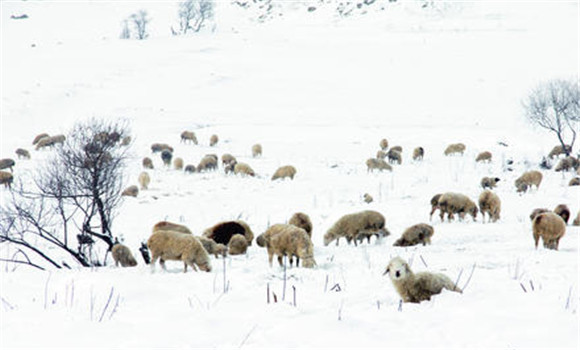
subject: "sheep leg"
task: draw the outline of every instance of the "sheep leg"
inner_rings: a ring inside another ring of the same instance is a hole
[[[270,267],[272,267],[273,256],[273,252],[270,250],[268,250],[268,258]]]
[[[300,259],[297,255],[296,260],[296,267],[299,267],[299,263]]]
[[[280,266],[283,266],[283,254],[282,256],[281,254],[277,256],[278,261]]]
[[[156,262],[159,258],[159,256],[154,254],[153,253],[150,264],[151,266],[151,271],[154,272],[155,270],[155,266]]]
[[[162,259],[160,259],[160,264],[163,269],[164,270],[166,271],[167,269],[166,268],[165,261]]]

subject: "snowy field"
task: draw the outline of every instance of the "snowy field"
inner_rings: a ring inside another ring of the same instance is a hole
[[[96,117],[128,119],[134,138],[126,185],[137,184],[143,156],[153,158],[152,185],[135,198],[125,198],[112,228],[136,256],[140,264],[133,268],[99,267],[41,271],[24,265],[0,264],[0,348],[327,348],[579,348],[578,227],[569,225],[558,252],[534,247],[529,214],[535,208],[568,204],[574,218],[580,207],[580,187],[566,186],[574,174],[544,170],[541,188],[519,196],[512,183],[524,171],[534,169],[556,143],[555,137],[526,123],[520,103],[531,87],[544,79],[578,77],[578,2],[435,2],[434,7],[422,8],[420,1],[378,2],[343,19],[336,14],[337,1],[273,3],[276,18],[259,22],[255,7],[245,9],[228,2],[216,3],[215,23],[197,35],[173,37],[168,28],[176,23],[177,2],[39,1],[1,1],[1,158],[15,158],[16,147],[32,149],[31,141],[37,133],[67,133],[75,121]],[[246,255],[212,260],[212,272],[182,272],[182,263],[168,262],[168,272],[145,265],[137,249],[160,219],[186,224],[196,234],[222,220],[245,219],[257,237],[272,224],[285,222],[298,210],[307,213],[313,221],[315,269],[294,268],[269,267],[266,250],[253,244]],[[430,200],[434,194],[449,191],[465,193],[476,202],[483,175],[502,178],[496,191],[502,202],[501,219],[495,223],[467,220],[442,223],[436,214],[429,222]],[[463,295],[446,291],[426,302],[400,305],[400,298],[384,271],[388,261],[397,255],[409,261],[413,270],[443,272],[465,289]],[[381,211],[391,236],[355,247],[344,244],[324,246],[322,236],[340,216],[366,209]],[[187,164],[197,164],[203,155],[230,153],[256,170],[256,178],[225,175],[222,167],[215,172],[189,175],[163,167],[159,154],[151,155],[150,145],[155,142],[170,143]],[[367,173],[365,161],[376,154],[381,138],[403,147],[403,163],[387,173]],[[143,7],[152,18],[150,37],[143,41],[118,39],[123,18]],[[392,244],[408,226],[423,222],[435,226],[431,245],[402,248]],[[33,171],[52,151],[33,151],[31,160],[16,161],[15,177]],[[272,182],[270,178],[278,166],[292,164],[299,170],[295,179]],[[468,145],[464,156],[444,157],[444,147],[458,141]],[[195,130],[199,146],[180,144],[182,130]],[[494,160],[488,164],[475,163],[477,153],[491,150]],[[425,149],[424,161],[413,162],[410,154],[417,145]],[[10,258],[17,249],[0,243],[0,258]],[[261,143],[264,149],[262,158],[251,158],[251,145]],[[221,137],[216,147],[208,147],[211,134]],[[361,196],[370,193],[375,201],[366,205]],[[1,199],[6,201],[8,189],[0,188]],[[513,159],[513,172],[504,165]],[[28,19],[9,18],[27,13]]]

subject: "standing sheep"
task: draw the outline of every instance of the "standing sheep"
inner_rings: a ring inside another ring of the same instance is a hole
[[[148,157],[144,157],[142,161],[142,164],[143,168],[148,169],[154,169],[153,163],[151,159]]]
[[[478,209],[475,203],[465,195],[458,193],[447,192],[442,195],[439,199],[438,203],[440,211],[440,215],[441,221],[444,221],[444,216],[446,213],[448,217],[448,221],[454,220],[454,214],[459,214],[460,219],[463,220],[468,212],[472,217],[475,222],[478,210]]]
[[[430,300],[432,295],[440,294],[443,289],[461,293],[462,291],[450,278],[443,274],[439,273],[422,272],[414,274],[407,263],[401,257],[395,257],[389,263],[383,275],[388,274],[396,290],[404,302],[419,303],[426,300]]]
[[[150,183],[151,180],[149,174],[145,171],[144,171],[140,173],[138,180],[141,187],[141,190],[145,190],[149,188],[148,187]]]
[[[283,257],[287,255],[291,267],[293,263],[293,257],[296,257],[296,266],[299,266],[300,259],[302,259],[302,267],[307,268],[313,268],[316,264],[313,253],[313,245],[311,240],[307,233],[302,229],[293,225],[276,225],[278,232],[269,236],[269,238],[266,243],[268,254],[269,263],[272,267],[273,256],[276,255],[280,266],[283,266]]]
[[[212,146],[212,147],[216,145],[217,144],[219,140],[217,135],[213,134],[212,136],[211,134],[210,141],[210,146]]]
[[[248,247],[248,243],[246,239],[243,235],[238,233],[233,235],[228,243],[228,250],[230,255],[241,255],[246,253]]]
[[[13,167],[15,166],[15,162],[14,160],[9,158],[5,158],[0,160],[0,170],[6,169],[9,168],[12,173],[13,171]]]
[[[424,151],[423,147],[418,147],[413,150],[412,158],[414,161],[418,161],[423,159],[424,155]]]
[[[210,155],[205,155],[201,160],[197,167],[197,172],[199,172],[213,170],[217,169],[218,166],[217,159]]]
[[[181,134],[181,142],[185,143],[189,142],[194,144],[195,145],[199,144],[198,143],[195,133],[192,131],[183,131]]]
[[[37,150],[37,151],[53,145],[53,140],[50,136],[46,136],[46,137],[41,138],[37,141],[35,149]]]
[[[19,160],[20,159],[30,159],[30,153],[26,149],[18,148],[17,148],[15,152],[17,155]]]
[[[152,232],[161,231],[169,231],[178,232],[186,234],[192,234],[192,232],[187,226],[170,222],[166,221],[161,221],[156,223],[153,227]]]
[[[383,160],[384,159],[369,158],[366,162],[367,168],[367,172],[371,171],[376,169],[380,171],[385,170],[392,171],[392,167]]]
[[[293,214],[288,223],[297,227],[304,229],[310,238],[312,235],[312,230],[313,226],[309,216],[307,214],[300,212],[298,212]]]
[[[424,246],[427,244],[431,244],[431,238],[434,233],[434,228],[430,225],[421,223],[412,226],[406,229],[403,233],[401,237],[394,242],[393,246],[403,246],[403,247],[416,245],[421,244]]]
[[[516,179],[514,183],[516,188],[517,188],[517,192],[524,192],[534,184],[538,190],[543,177],[542,173],[536,170],[526,172]]]
[[[439,207],[439,200],[442,194],[436,194],[431,198],[430,203],[431,205],[430,220],[432,220],[432,216],[437,209],[441,209]]]
[[[555,168],[555,172],[564,171],[575,170],[579,168],[580,163],[579,162],[575,157],[570,156],[560,160]]]
[[[486,151],[479,153],[476,158],[476,162],[491,162],[492,156],[491,152],[487,151]]]
[[[112,248],[112,256],[115,262],[115,264],[118,268],[120,262],[122,267],[132,267],[137,265],[137,262],[133,255],[128,247],[119,243],[115,243]]]
[[[254,144],[252,147],[252,155],[254,158],[262,156],[262,148],[261,144]]]
[[[265,232],[261,234],[256,238],[256,242],[259,247],[267,247],[267,245],[271,237],[287,229],[288,224],[275,224],[271,226],[265,231]]]
[[[384,151],[387,150],[388,146],[388,142],[387,139],[382,139],[379,143],[380,148]]]
[[[37,145],[38,143],[41,139],[50,137],[50,135],[46,133],[40,133],[42,134],[38,134],[33,140],[32,145]]]
[[[362,241],[365,237],[370,243],[370,237],[375,234],[378,238],[387,236],[391,233],[385,228],[385,219],[383,215],[377,211],[368,210],[360,212],[345,215],[338,220],[326,233],[324,236],[324,245],[326,246],[333,241],[336,240],[336,245],[338,246],[340,237],[344,237],[347,241],[349,245],[351,241],[354,241],[355,246],[357,246],[357,240]]]
[[[451,144],[445,149],[444,154],[445,155],[447,156],[455,154],[459,154],[463,155],[464,151],[465,151],[466,147],[463,143],[454,143],[456,144]]]
[[[231,163],[237,163],[237,159],[232,155],[228,153],[224,153],[221,158],[223,167],[224,166],[226,166]]]
[[[558,204],[560,205],[557,205],[553,211],[553,212],[561,217],[567,225],[569,219],[571,215],[571,213],[567,205],[563,204]]]
[[[497,182],[501,181],[500,180],[500,178],[496,177],[483,177],[481,180],[480,184],[481,186],[484,190],[487,188],[492,189],[496,187],[497,187]]]
[[[184,165],[184,162],[182,158],[178,157],[176,158],[175,158],[173,162],[174,168],[176,170],[182,170]]]
[[[151,147],[152,153],[156,153],[161,152],[164,150],[168,150],[169,152],[173,153],[174,151],[173,147],[169,146],[168,144],[160,143],[155,143],[151,145]]]
[[[495,222],[500,219],[501,206],[501,202],[499,197],[494,193],[489,190],[484,190],[479,197],[479,205],[480,211],[482,215],[482,222],[485,222],[485,214],[488,213],[490,222]]]
[[[4,184],[6,188],[10,188],[13,181],[13,176],[11,173],[4,171],[0,171],[0,185]]]
[[[295,167],[291,165],[285,165],[287,166],[282,166],[277,169],[272,177],[272,180],[281,179],[289,177],[291,179],[293,179],[296,173],[297,172]]]
[[[173,156],[172,152],[168,150],[163,150],[161,153],[161,158],[165,166],[169,167],[171,165],[171,161]]]
[[[396,163],[400,165],[402,162],[402,156],[400,152],[392,149],[387,153],[387,156],[389,163],[394,164],[392,163]]]
[[[250,176],[255,176],[255,172],[254,171],[248,164],[244,163],[237,163],[234,167],[234,174],[240,174]]]
[[[538,241],[541,236],[545,248],[549,249],[558,250],[559,240],[565,235],[566,225],[562,218],[553,212],[546,212],[535,217],[532,224],[533,226],[533,236],[536,250],[538,247]]]
[[[121,195],[124,196],[126,196],[137,197],[139,190],[137,186],[133,185],[131,185],[124,190]]]
[[[207,252],[199,240],[192,235],[183,234],[179,232],[167,231],[155,231],[147,241],[147,245],[152,254],[151,261],[152,270],[154,270],[156,261],[160,259],[160,264],[165,271],[165,261],[170,260],[184,261],[184,272],[187,272],[188,265],[195,271],[197,271],[196,264],[202,271],[211,272],[211,267],[210,260]]]
[[[560,145],[556,145],[551,151],[548,156],[549,158],[553,158],[558,156],[562,154],[566,154],[566,151],[568,151],[568,153],[571,153],[571,146],[569,145],[565,145],[566,148],[565,148]]]

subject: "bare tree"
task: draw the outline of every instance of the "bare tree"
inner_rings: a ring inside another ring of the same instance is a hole
[[[0,242],[9,242],[28,252],[32,252],[54,266],[58,267],[65,266],[58,262],[55,251],[67,255],[83,266],[96,266],[105,264],[107,254],[114,243],[112,225],[116,210],[120,202],[127,148],[120,142],[128,133],[128,127],[122,122],[110,122],[94,119],[84,123],[79,123],[74,126],[63,145],[55,150],[55,155],[31,177],[31,181],[20,181],[11,193],[11,197],[0,210]],[[101,249],[104,245],[104,255],[99,257]]]
[[[214,12],[214,4],[213,0],[187,0],[179,3],[178,15],[179,17],[179,34],[185,34],[189,31],[195,32],[199,32],[207,20],[213,18]],[[172,27],[172,32],[176,32],[175,31]]]
[[[135,35],[138,40],[145,40],[148,36],[147,30],[147,26],[150,21],[147,11],[143,10],[140,10],[136,13],[132,14],[129,18],[133,24],[134,30]]]
[[[130,29],[129,28],[129,24],[127,19],[125,19],[122,24],[122,29],[120,35],[120,39],[130,39],[131,35]]]
[[[532,90],[523,102],[523,106],[526,117],[530,122],[555,133],[561,146],[569,157],[576,138],[576,133],[580,119],[580,94],[577,80],[571,79],[556,79],[541,83]],[[571,138],[571,142],[567,145],[565,141],[567,135]]]

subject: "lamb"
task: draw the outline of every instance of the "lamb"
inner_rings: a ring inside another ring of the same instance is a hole
[[[444,219],[444,215],[447,214],[448,216],[448,221],[454,220],[454,214],[459,214],[460,219],[463,220],[467,212],[472,216],[475,222],[478,210],[478,209],[475,203],[466,196],[464,194],[448,192],[441,195],[438,202],[439,207],[440,211],[440,217],[442,222]]]
[[[24,159],[30,159],[30,152],[25,149],[21,148],[17,148],[15,152],[17,154],[18,158],[19,159],[23,158]]]
[[[536,170],[532,170],[534,171],[529,171],[522,174],[519,178],[515,180],[514,184],[517,189],[517,192],[524,192],[534,184],[538,190],[543,177],[542,173]]]
[[[214,146],[218,143],[218,139],[219,140],[217,135],[213,134],[212,136],[211,134],[210,141],[210,146]]]
[[[178,157],[173,160],[173,165],[175,170],[182,170],[184,165],[184,162],[182,158]]]
[[[189,142],[194,144],[197,145],[198,143],[195,133],[192,131],[183,131],[181,134],[181,142],[185,143]]]
[[[580,186],[580,177],[575,177],[573,178],[569,181],[568,186]]]
[[[387,236],[391,233],[385,228],[385,219],[383,215],[376,211],[368,210],[345,215],[342,217],[328,230],[324,236],[324,245],[326,246],[335,239],[338,247],[340,237],[344,237],[347,241],[349,245],[352,240],[357,247],[357,240],[362,241],[365,237],[370,243],[370,237],[376,235],[377,239],[383,237]]]
[[[246,253],[248,245],[248,243],[244,236],[241,234],[233,234],[228,244],[228,250],[231,256],[232,255],[241,255]]]
[[[530,215],[530,220],[533,221],[537,215],[547,212],[550,212],[550,210],[546,208],[535,208]]]
[[[404,302],[419,303],[426,300],[430,300],[433,295],[440,294],[443,289],[461,293],[462,291],[449,277],[443,274],[439,273],[422,272],[414,274],[407,263],[401,257],[395,257],[389,263],[383,275],[388,274],[396,290]]]
[[[150,183],[151,180],[149,174],[146,172],[144,171],[140,173],[138,180],[141,187],[141,190],[145,190],[149,188],[148,187]]]
[[[376,169],[380,171],[385,170],[392,171],[392,167],[383,160],[374,158],[369,158],[366,162],[367,168],[367,172],[371,171]]]
[[[565,234],[566,228],[566,224],[562,218],[553,212],[546,212],[535,217],[532,224],[533,228],[533,236],[536,250],[538,247],[538,241],[541,236],[545,248],[549,249],[558,250],[559,241]]]
[[[139,190],[137,186],[133,185],[131,185],[124,190],[121,195],[124,196],[126,196],[137,197]]]
[[[252,231],[247,223],[241,220],[234,221],[229,221],[221,222],[209,228],[204,231],[203,236],[207,238],[212,239],[217,243],[227,245],[234,234],[242,234],[246,239],[248,243],[248,246],[251,246],[254,235]]]
[[[388,162],[392,164],[396,162],[397,164],[401,164],[402,162],[402,157],[400,152],[392,149],[387,153]]]
[[[560,160],[556,166],[555,169],[556,172],[562,171],[575,170],[579,168],[580,162],[574,157],[570,156]]]
[[[34,139],[32,143],[32,145],[37,145],[37,144],[41,139],[50,137],[50,135],[46,133],[40,133],[42,134],[38,134]]]
[[[451,144],[445,149],[444,154],[447,156],[455,154],[459,154],[463,155],[464,151],[465,151],[466,147],[463,143],[454,143],[456,144]]]
[[[424,246],[427,244],[431,244],[431,238],[434,233],[434,229],[431,225],[420,223],[410,227],[405,230],[400,238],[394,242],[393,246],[403,246],[403,247],[416,245],[421,244]]]
[[[148,169],[154,169],[153,163],[151,159],[148,157],[144,157],[142,161],[142,164],[143,168]]]
[[[563,204],[558,204],[560,205],[557,205],[553,211],[553,212],[561,217],[564,221],[567,224],[570,217],[571,213],[567,205]]]
[[[173,156],[172,152],[166,149],[161,152],[161,158],[165,166],[169,167],[171,165],[171,161]]]
[[[162,143],[155,143],[151,145],[151,147],[152,153],[156,153],[161,152],[164,150],[169,150],[172,154],[174,151],[173,147],[169,146],[168,144]]]
[[[493,188],[497,187],[497,182],[501,181],[500,180],[500,178],[496,177],[483,177],[481,180],[480,184],[483,189],[485,190],[486,188],[493,189]]]
[[[4,171],[0,171],[0,185],[4,184],[6,188],[10,188],[13,181],[13,176],[11,173]]]
[[[298,212],[293,214],[288,223],[297,227],[304,229],[310,238],[312,235],[312,230],[313,226],[309,216],[307,214],[300,212]]]
[[[160,259],[160,264],[165,271],[165,261],[170,260],[184,261],[184,271],[186,273],[188,264],[194,271],[197,271],[196,264],[202,271],[211,272],[211,265],[209,255],[199,240],[192,235],[188,235],[172,231],[155,231],[147,241],[147,245],[152,254],[151,262],[152,270],[154,270],[156,261]]]
[[[486,151],[479,153],[476,158],[476,162],[491,162],[492,156],[491,152],[487,151]]]
[[[197,172],[199,172],[213,170],[217,169],[218,166],[217,159],[210,155],[205,155],[201,160],[197,167]]]
[[[501,202],[499,197],[494,193],[489,190],[484,190],[479,197],[479,205],[480,211],[482,215],[482,222],[485,222],[485,214],[488,213],[490,222],[495,222],[500,219],[501,206]]]
[[[278,224],[270,228],[271,230],[275,227],[276,233],[270,235],[266,242],[270,266],[272,266],[273,256],[276,255],[280,266],[283,266],[283,257],[288,256],[290,267],[293,263],[293,257],[296,257],[296,264],[297,268],[302,258],[302,267],[307,268],[313,268],[316,264],[313,254],[313,244],[306,231],[293,225]]]
[[[221,158],[222,162],[222,166],[223,164],[225,166],[231,163],[237,163],[237,159],[232,155],[227,153],[225,154],[223,154]]]
[[[204,248],[209,254],[213,254],[217,259],[220,255],[224,257],[227,256],[227,252],[228,248],[223,244],[217,243],[211,239],[201,236],[198,237],[198,239],[202,244]]]
[[[412,159],[416,161],[422,160],[424,156],[424,151],[423,147],[418,147],[413,150]]]
[[[254,144],[252,147],[252,155],[254,158],[258,157],[262,155],[262,148],[261,144]]]
[[[234,174],[240,174],[250,176],[255,176],[255,172],[254,171],[248,164],[244,163],[237,163],[234,167]]]
[[[382,139],[379,144],[379,145],[382,151],[387,150],[388,146],[388,142],[387,139]]]
[[[578,211],[577,215],[572,224],[574,226],[580,226],[580,211]]]
[[[192,232],[187,226],[170,222],[166,221],[161,221],[156,223],[153,227],[152,232],[161,231],[169,231],[178,232],[186,234],[192,234]]]
[[[363,199],[366,203],[370,203],[373,202],[373,198],[370,194],[366,193],[363,195]]]
[[[112,248],[112,256],[115,262],[115,264],[118,268],[120,262],[122,267],[129,267],[136,266],[137,262],[133,255],[128,247],[119,243],[115,243]]]
[[[430,220],[432,219],[432,216],[437,209],[441,209],[439,207],[439,200],[442,194],[437,194],[433,196],[430,201],[431,205]]]
[[[291,179],[293,179],[296,173],[296,169],[294,166],[290,165],[285,165],[287,166],[282,166],[277,169],[272,177],[272,180],[281,179],[289,177]]]
[[[9,158],[5,158],[0,160],[0,170],[6,169],[9,168],[12,173],[13,171],[13,167],[15,166],[15,162],[14,160]]]
[[[567,154],[571,153],[571,149],[572,150],[570,145],[565,145],[566,148],[562,147],[562,145],[556,145],[551,151],[548,156],[549,158],[553,158],[558,156],[561,154]]]

